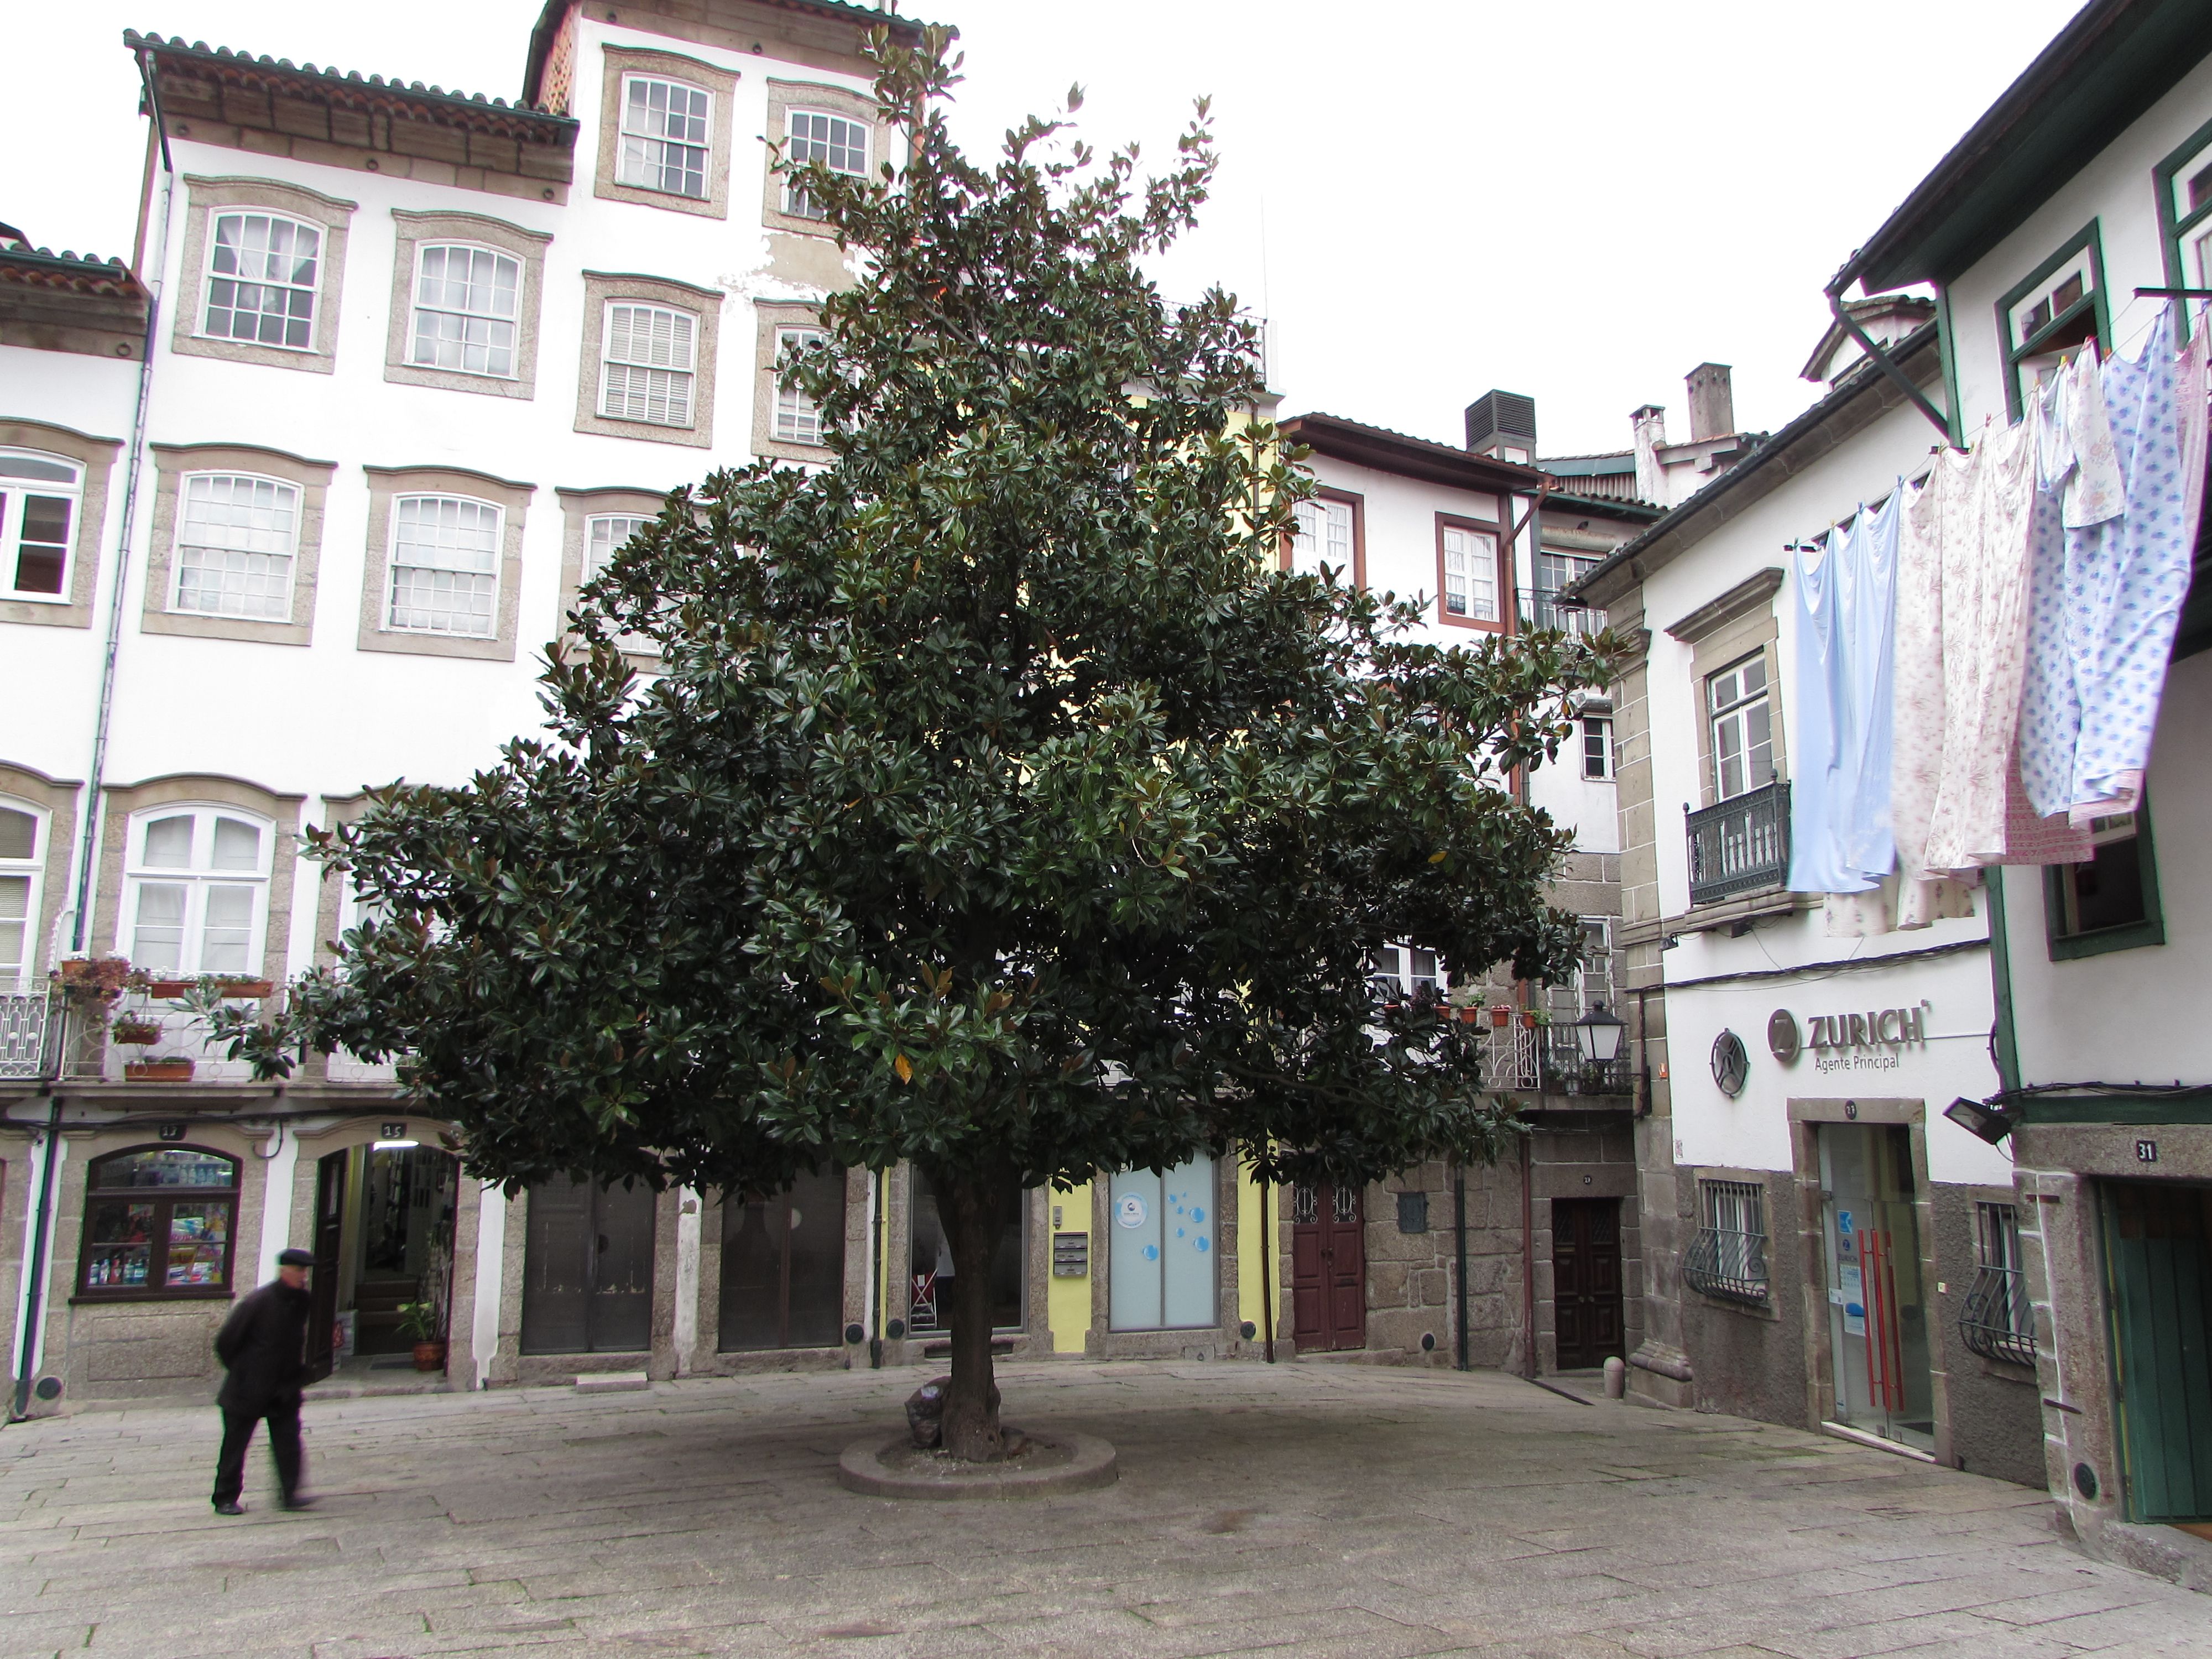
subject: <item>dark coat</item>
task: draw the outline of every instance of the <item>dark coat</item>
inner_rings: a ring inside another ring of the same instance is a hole
[[[215,1351],[228,1373],[216,1399],[228,1410],[258,1411],[285,1400],[296,1400],[308,1378],[304,1351],[313,1297],[309,1291],[275,1281],[258,1288],[239,1302],[215,1340]]]

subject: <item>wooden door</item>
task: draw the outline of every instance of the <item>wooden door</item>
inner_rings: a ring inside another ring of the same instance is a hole
[[[1291,1189],[1293,1338],[1301,1352],[1361,1349],[1364,1343],[1364,1206],[1359,1188],[1323,1183],[1296,1183]]]
[[[608,1187],[557,1177],[529,1190],[520,1348],[528,1354],[647,1351],[650,1346],[654,1247],[655,1194],[644,1185]]]
[[[2191,1522],[2212,1520],[2212,1188],[2112,1181],[2103,1186],[2108,1288],[2128,1519],[2139,1522]]]
[[[1624,1324],[1619,1199],[1581,1199],[1553,1201],[1553,1270],[1556,1365],[1562,1370],[1595,1367],[1610,1357],[1625,1357]]]
[[[334,1370],[336,1316],[343,1231],[343,1208],[349,1152],[341,1151],[322,1158],[318,1162],[312,1248],[315,1259],[313,1270],[307,1361],[310,1381],[320,1381]]]

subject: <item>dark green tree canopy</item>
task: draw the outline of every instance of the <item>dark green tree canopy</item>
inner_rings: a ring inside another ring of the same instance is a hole
[[[1202,106],[1169,173],[1139,185],[1134,151],[1094,158],[1056,121],[1030,121],[985,169],[951,143],[940,108],[955,76],[934,34],[912,52],[878,41],[880,98],[911,143],[907,166],[870,180],[796,169],[866,274],[821,307],[827,339],[784,371],[823,412],[826,464],[725,469],[678,493],[588,589],[543,679],[550,726],[462,788],[391,786],[329,843],[379,917],[349,937],[341,970],[304,988],[324,1042],[401,1056],[407,1085],[465,1129],[471,1171],[516,1184],[564,1171],[771,1191],[799,1168],[920,1162],[940,1184],[1012,1176],[1030,1185],[1243,1147],[1273,1174],[1369,1178],[1430,1156],[1490,1157],[1507,1129],[1485,1094],[1473,1029],[1375,1000],[1368,958],[1389,940],[1431,945],[1460,969],[1556,978],[1571,966],[1578,929],[1544,898],[1566,839],[1510,786],[1562,743],[1571,693],[1604,679],[1602,654],[1553,633],[1443,648],[1409,638],[1413,608],[1278,567],[1293,505],[1312,488],[1265,422],[1255,326],[1218,290],[1189,307],[1164,305],[1141,264],[1194,220],[1216,161]],[[620,648],[643,640],[660,662],[639,678]]]

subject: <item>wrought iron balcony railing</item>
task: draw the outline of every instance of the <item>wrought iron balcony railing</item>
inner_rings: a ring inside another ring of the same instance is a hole
[[[1778,778],[1765,785],[1700,810],[1685,810],[1692,905],[1710,903],[1781,885],[1787,878],[1790,853],[1790,784]]]
[[[60,1062],[65,1020],[64,1000],[44,981],[0,979],[0,1079],[21,1080],[48,1079],[55,1076]]]
[[[1599,1062],[1583,1059],[1571,1029],[1564,1030],[1556,1024],[1551,1028],[1543,1058],[1545,1085],[1548,1092],[1583,1096],[1628,1096],[1633,1091],[1628,1055],[1624,1050],[1609,1061]]]
[[[1607,627],[1607,613],[1601,609],[1560,605],[1557,590],[1551,589],[1518,590],[1520,623],[1524,629],[1554,629],[1571,634],[1593,636]]]
[[[1987,1265],[1981,1267],[1965,1300],[1960,1323],[1960,1338],[1971,1351],[1986,1358],[2001,1359],[2031,1367],[2037,1362],[2033,1311],[2023,1275],[2018,1269]]]

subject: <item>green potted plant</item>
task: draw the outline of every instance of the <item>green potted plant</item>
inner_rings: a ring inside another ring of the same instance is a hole
[[[399,1304],[399,1332],[412,1342],[415,1369],[419,1372],[431,1372],[441,1369],[445,1362],[447,1344],[440,1332],[437,1310],[431,1301],[425,1299]]]
[[[114,1020],[110,1029],[110,1040],[119,1045],[140,1047],[150,1046],[160,1040],[162,1030],[158,1024],[134,1014]]]
[[[194,1072],[194,1061],[189,1057],[170,1056],[141,1061],[126,1062],[124,1069],[126,1082],[184,1082],[191,1080]]]

